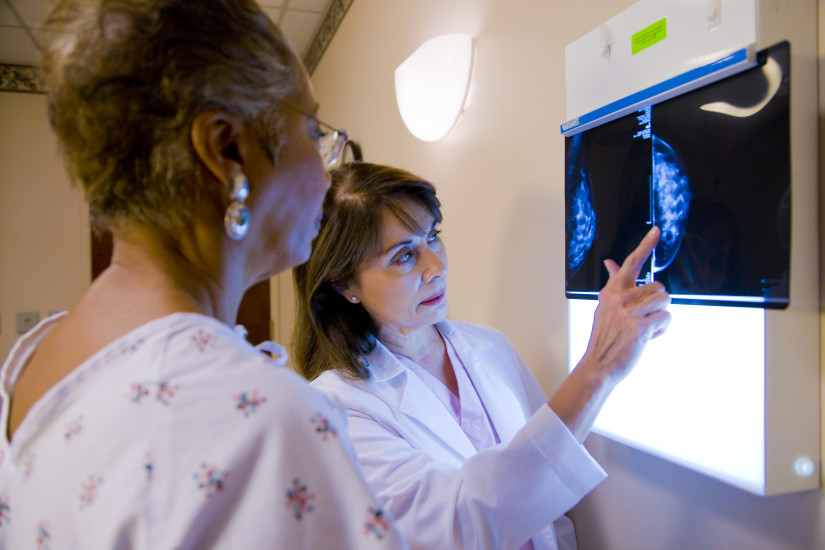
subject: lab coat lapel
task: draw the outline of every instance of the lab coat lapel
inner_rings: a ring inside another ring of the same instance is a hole
[[[519,387],[517,381],[512,378],[516,375],[511,370],[498,368],[496,364],[501,361],[491,343],[485,339],[457,330],[453,325],[446,330],[440,326],[446,332],[462,360],[497,433],[503,443],[508,443],[525,424],[527,420],[524,409],[524,405],[514,391],[514,387]]]
[[[420,424],[439,438],[451,449],[457,453],[464,459],[474,455],[477,451],[459,425],[449,413],[444,406],[413,372],[408,370],[406,374],[408,381],[400,406],[400,411],[414,421]]]
[[[402,390],[399,395],[398,410],[418,429],[427,430],[439,438],[449,450],[457,454],[463,459],[473,456],[477,451],[459,425],[441,402],[423,382],[419,377],[401,363],[392,353],[379,343],[370,359],[374,368],[380,365],[380,369],[383,373],[393,376],[403,376],[404,380],[401,385]]]

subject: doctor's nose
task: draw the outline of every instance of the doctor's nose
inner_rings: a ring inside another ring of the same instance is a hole
[[[447,262],[446,255],[439,251],[427,250],[425,253],[425,267],[422,275],[424,282],[429,282],[438,277],[443,277],[446,275],[447,267]]]

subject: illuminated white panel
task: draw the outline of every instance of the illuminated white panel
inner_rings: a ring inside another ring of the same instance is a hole
[[[611,395],[596,422],[595,432],[759,494],[764,493],[765,477],[765,311],[761,309],[686,305],[671,305],[672,322],[666,334],[649,343],[639,364]],[[591,329],[597,300],[568,300],[571,370],[585,352]]]

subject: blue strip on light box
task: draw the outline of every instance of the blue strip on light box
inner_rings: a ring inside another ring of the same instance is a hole
[[[605,123],[624,115],[645,105],[651,105],[707,84],[751,67],[755,64],[754,48],[745,47],[712,63],[693,69],[616,101],[605,106],[565,122],[561,126],[561,134],[567,138],[591,127]]]

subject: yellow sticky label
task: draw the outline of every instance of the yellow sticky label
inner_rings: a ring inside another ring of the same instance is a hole
[[[632,54],[635,54],[663,40],[667,37],[667,18],[663,18],[658,21],[639,31],[633,34],[631,38],[632,46]]]

